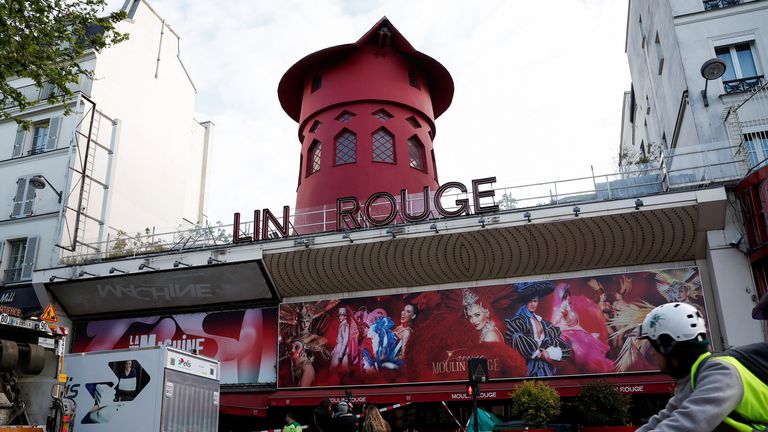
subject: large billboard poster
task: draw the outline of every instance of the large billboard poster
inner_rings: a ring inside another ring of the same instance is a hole
[[[86,352],[165,345],[220,360],[221,366],[221,384],[274,384],[276,380],[277,308],[267,308],[157,316],[95,321],[78,324],[75,329],[72,352]]]
[[[467,380],[466,360],[471,357],[485,357],[488,361],[491,379],[650,371],[656,370],[647,342],[636,339],[636,329],[652,307],[671,301],[682,301],[695,305],[706,318],[699,267],[680,268],[461,288],[373,297],[349,298],[282,304],[280,308],[278,385],[280,388],[415,383]]]

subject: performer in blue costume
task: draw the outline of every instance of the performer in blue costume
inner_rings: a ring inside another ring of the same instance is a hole
[[[390,317],[381,317],[368,330],[367,339],[362,349],[363,365],[364,369],[368,372],[372,372],[384,369],[397,369],[402,365],[402,361],[398,357],[398,351],[402,348],[396,335],[392,330],[394,323]]]
[[[551,376],[557,373],[557,363],[570,357],[571,349],[567,342],[562,339],[560,329],[536,314],[540,298],[553,292],[555,285],[548,281],[537,281],[514,284],[517,296],[516,300],[522,305],[514,317],[505,319],[506,327],[505,342],[520,353],[527,363],[528,376],[532,377]]]

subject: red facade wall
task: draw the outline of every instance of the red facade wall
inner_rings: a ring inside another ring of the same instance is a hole
[[[736,191],[743,213],[747,244],[758,296],[764,296],[768,291],[768,220],[766,216],[768,212],[768,167],[763,167],[743,179],[737,187]]]

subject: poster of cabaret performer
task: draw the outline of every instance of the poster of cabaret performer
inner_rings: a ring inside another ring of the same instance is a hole
[[[76,325],[72,352],[84,352],[165,345],[217,359],[221,362],[221,384],[275,384],[276,378],[277,308],[245,310],[210,312],[92,321]]]
[[[647,313],[656,306],[671,301],[682,301],[696,306],[706,318],[699,267],[680,268],[462,288],[374,297],[351,298],[282,304],[279,312],[278,387],[298,387],[462,381],[467,377],[466,360],[471,357],[487,357],[491,379],[648,371],[656,370],[647,342],[636,339],[636,330]]]

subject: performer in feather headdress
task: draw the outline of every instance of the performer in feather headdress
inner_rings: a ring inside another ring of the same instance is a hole
[[[617,340],[623,339],[620,352],[615,363],[617,370],[621,372],[650,367],[646,359],[650,346],[647,341],[638,339],[636,331],[645,318],[656,306],[646,301],[630,303],[614,304],[614,316],[609,323],[615,329],[610,338]],[[701,295],[701,278],[696,268],[682,268],[680,269],[666,270],[658,272],[655,277],[657,291],[669,302],[686,302],[700,308],[700,306],[692,303]]]
[[[572,357],[561,372],[568,373],[603,373],[613,371],[613,362],[606,357],[610,347],[605,341],[607,336],[605,319],[599,306],[586,297],[579,295],[572,295],[570,285],[563,283],[557,285],[555,293],[553,325],[561,330],[562,337],[571,347]]]
[[[665,298],[669,302],[681,302],[690,303],[698,298],[701,293],[701,278],[698,272],[695,268],[684,268],[661,271],[656,275],[656,285],[657,289]]]
[[[503,342],[503,336],[491,318],[489,308],[485,307],[479,296],[466,287],[462,292],[464,312],[464,316],[479,334],[479,342],[484,343],[499,342]]]
[[[323,336],[327,322],[326,312],[338,304],[340,300],[325,300],[312,303],[284,304],[280,306],[280,338],[283,342],[281,359],[288,356],[291,347],[286,344],[297,340],[303,343],[309,358],[313,359],[312,354],[319,354],[326,359],[330,359],[330,352],[326,346],[328,339]],[[317,323],[313,322],[320,317]]]

